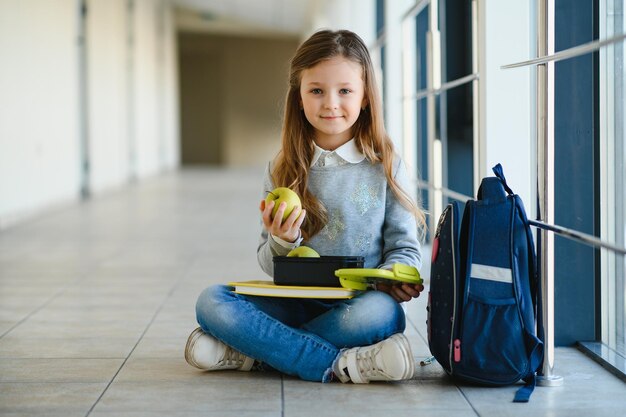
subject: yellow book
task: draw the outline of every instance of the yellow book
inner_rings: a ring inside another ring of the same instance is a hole
[[[313,298],[336,299],[346,299],[354,297],[358,292],[354,290],[340,287],[325,287],[303,286],[297,286],[275,285],[272,281],[260,280],[229,282],[227,285],[234,287],[234,292],[246,295],[292,298]]]

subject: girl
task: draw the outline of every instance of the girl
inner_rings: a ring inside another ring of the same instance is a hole
[[[424,216],[403,189],[408,185],[405,169],[384,130],[381,105],[367,48],[357,35],[348,31],[321,31],[314,34],[300,46],[292,60],[282,135],[282,149],[265,173],[264,190],[285,186],[297,192],[304,208],[297,208],[282,222],[285,204],[281,203],[273,217],[274,202],[260,205],[263,228],[257,253],[260,266],[268,275],[273,276],[273,256],[284,255],[303,242],[322,255],[359,255],[365,258],[365,268],[390,268],[396,261],[420,268],[421,260],[417,230],[424,227]],[[184,355],[191,365],[207,370],[239,369],[249,371],[256,362],[305,380],[326,382],[337,379],[343,382],[365,383],[374,380],[400,380],[413,377],[414,362],[408,341],[402,333],[405,328],[404,312],[399,303],[420,296],[422,285],[378,285],[377,291],[367,291],[349,300],[290,299],[240,295],[221,285],[209,287],[199,297],[196,308],[200,327],[190,334]]]

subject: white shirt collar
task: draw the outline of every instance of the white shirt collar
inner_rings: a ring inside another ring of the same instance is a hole
[[[328,151],[323,149],[314,143],[315,151],[311,162],[311,166],[315,165],[323,154],[330,155],[334,154],[340,158],[345,162],[354,164],[359,163],[365,159],[365,155],[360,152],[357,147],[354,139],[350,140],[333,151]]]

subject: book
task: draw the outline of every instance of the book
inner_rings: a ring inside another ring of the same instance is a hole
[[[229,282],[227,285],[234,287],[233,291],[239,294],[258,296],[280,297],[287,298],[313,298],[336,299],[346,299],[351,298],[359,292],[350,288],[334,287],[300,286],[276,285],[271,281],[261,280],[253,280],[251,281],[239,281]]]

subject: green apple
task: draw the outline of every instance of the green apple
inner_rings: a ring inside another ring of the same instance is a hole
[[[301,202],[300,199],[296,193],[290,189],[285,187],[279,187],[268,193],[265,201],[268,205],[271,201],[275,201],[275,205],[272,212],[272,220],[277,212],[279,206],[282,202],[286,202],[286,207],[283,216],[282,221],[284,222],[289,216],[293,210],[297,206],[301,206]]]
[[[310,257],[308,258],[316,257],[320,257],[320,255],[313,249],[309,247],[305,246],[300,246],[290,251],[287,255],[287,257]]]

